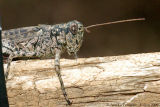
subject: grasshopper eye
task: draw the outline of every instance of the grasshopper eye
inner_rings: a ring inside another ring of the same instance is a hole
[[[74,24],[71,25],[70,28],[69,28],[71,33],[75,35],[76,34],[77,34],[78,29],[78,25],[74,23]]]

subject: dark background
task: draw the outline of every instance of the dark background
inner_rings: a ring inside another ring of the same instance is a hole
[[[0,13],[2,17],[2,25],[3,29],[8,29],[20,27],[36,25],[41,24],[54,24],[66,22],[73,20],[77,20],[81,22],[86,26],[88,25],[106,22],[126,19],[135,18],[139,18],[143,17],[147,19],[144,21],[140,21],[123,23],[104,26],[91,29],[90,35],[85,32],[83,45],[79,52],[79,57],[105,56],[116,55],[128,54],[150,52],[155,52],[160,51],[160,20],[159,22],[160,16],[160,0],[0,0]]]

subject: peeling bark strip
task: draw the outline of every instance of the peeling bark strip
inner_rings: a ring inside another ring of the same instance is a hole
[[[80,58],[76,60],[61,59],[61,72],[69,99],[72,101],[72,106],[100,107],[109,106],[120,106],[124,105],[129,106],[146,106],[155,107],[160,106],[160,53],[158,52],[156,53],[138,54],[118,56],[106,57]],[[7,87],[10,107],[57,107],[61,107],[66,106],[66,102],[62,95],[58,79],[54,70],[53,65],[54,60],[31,60],[27,61],[16,61],[11,64],[11,72],[9,76],[12,77],[7,83]]]

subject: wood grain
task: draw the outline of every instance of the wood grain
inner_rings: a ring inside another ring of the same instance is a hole
[[[79,107],[83,106],[87,107],[126,106],[148,106],[152,106],[156,107],[160,106],[160,51],[155,53],[148,53],[127,55],[106,57],[102,57],[80,58],[76,60],[61,59],[61,72],[65,87],[69,98],[73,102],[72,107]],[[54,70],[54,59],[50,59],[46,60],[38,60],[18,61],[12,62],[11,66],[11,70],[9,76],[10,80],[7,81],[7,87],[10,107],[61,107],[66,106],[66,102],[63,97],[58,79]]]

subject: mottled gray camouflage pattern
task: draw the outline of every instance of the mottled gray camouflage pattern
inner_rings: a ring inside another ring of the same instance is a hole
[[[82,44],[83,38],[84,29],[83,25],[79,22],[75,20],[70,22],[62,24],[50,25],[42,25],[27,27],[20,28],[2,31],[2,46],[3,54],[7,54],[9,55],[7,68],[6,75],[6,79],[8,76],[11,62],[13,58],[22,57],[42,57],[55,56],[55,69],[58,76],[63,94],[68,104],[71,104],[67,96],[61,76],[60,71],[60,55],[65,51],[67,51],[69,55],[77,53]]]

